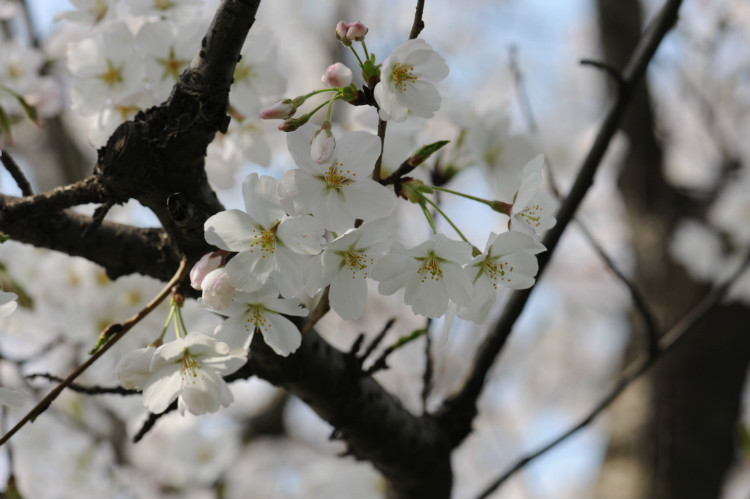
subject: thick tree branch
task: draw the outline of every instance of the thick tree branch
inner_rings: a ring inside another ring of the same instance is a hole
[[[358,357],[336,350],[319,336],[314,329],[304,335],[301,347],[289,357],[279,357],[264,343],[260,335],[256,335],[252,343],[248,366],[255,375],[286,389],[306,403],[322,418],[334,426],[334,437],[345,440],[349,447],[349,453],[360,459],[368,460],[387,477],[391,497],[404,498],[410,497],[445,498],[450,494],[452,477],[450,465],[450,450],[447,439],[435,420],[429,416],[417,417],[407,411],[393,396],[388,393],[370,376],[362,376]]]
[[[179,258],[168,244],[166,233],[161,229],[143,229],[111,222],[103,222],[99,228],[86,237],[80,235],[93,224],[92,218],[66,210],[60,212],[25,218],[15,218],[3,221],[1,229],[14,240],[62,252],[74,256],[80,256],[100,265],[106,270],[108,277],[115,279],[120,276],[135,273],[146,275],[165,281],[169,279],[179,264]],[[0,205],[16,199],[10,196],[0,195]]]
[[[667,0],[658,15],[647,27],[627,66],[623,72],[623,84],[617,99],[610,108],[592,146],[583,162],[571,191],[558,212],[556,226],[549,230],[543,242],[548,251],[539,255],[539,278],[542,275],[560,239],[592,184],[597,170],[612,138],[616,132],[640,80],[660,43],[676,22],[681,0]],[[458,446],[471,431],[472,422],[477,413],[476,401],[481,393],[486,376],[504,346],[513,326],[523,310],[531,291],[516,291],[509,300],[501,317],[480,347],[467,379],[459,391],[446,400],[437,416],[451,435],[453,447]]]

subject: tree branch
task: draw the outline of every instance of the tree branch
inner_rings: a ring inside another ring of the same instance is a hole
[[[515,473],[537,458],[549,451],[583,428],[587,426],[613,402],[629,385],[643,374],[665,355],[673,350],[694,332],[699,331],[695,326],[702,319],[723,299],[729,289],[742,275],[747,270],[750,263],[750,252],[733,275],[722,284],[714,288],[705,298],[659,339],[656,353],[645,352],[623,370],[618,381],[610,391],[576,424],[538,449],[519,460],[484,489],[477,498],[482,499],[486,498]]]
[[[543,242],[548,252],[538,255],[539,266],[538,279],[541,277],[560,239],[593,182],[595,174],[629,104],[637,86],[656,50],[667,33],[675,25],[681,0],[667,0],[656,18],[648,25],[623,74],[624,83],[617,98],[610,108],[592,146],[583,162],[571,191],[557,214],[557,224],[549,230]],[[437,416],[450,434],[453,447],[458,446],[471,431],[472,422],[477,413],[476,401],[482,391],[486,376],[504,346],[513,326],[523,310],[532,290],[517,291],[511,296],[501,317],[479,348],[466,382],[457,392],[445,401]]]
[[[26,178],[18,165],[9,153],[5,150],[0,150],[0,160],[12,177],[21,191],[23,196],[33,196],[33,191],[29,182]]]

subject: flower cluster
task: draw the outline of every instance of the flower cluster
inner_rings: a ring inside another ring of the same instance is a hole
[[[382,295],[400,294],[413,313],[434,319],[447,314],[482,323],[491,311],[501,289],[524,289],[533,285],[538,268],[536,255],[545,249],[537,238],[554,224],[554,201],[542,188],[543,156],[536,154],[524,138],[515,138],[519,145],[506,150],[502,133],[494,144],[487,129],[506,125],[506,121],[487,122],[468,131],[474,157],[454,151],[444,156],[451,163],[444,174],[432,176],[434,186],[409,174],[428,161],[450,141],[442,140],[420,147],[401,158],[401,167],[387,178],[381,174],[384,138],[362,130],[336,131],[331,120],[334,103],[368,104],[377,110],[378,119],[400,122],[412,117],[431,118],[440,107],[440,96],[435,83],[449,75],[445,60],[422,39],[411,40],[397,47],[380,65],[365,45],[366,25],[341,22],[336,27],[335,36],[357,56],[365,86],[357,89],[352,71],[341,63],[331,64],[320,79],[326,88],[279,101],[259,112],[260,119],[284,119],[279,129],[287,133],[287,148],[297,167],[284,172],[281,180],[251,172],[241,185],[245,208],[221,211],[205,221],[205,240],[217,249],[196,263],[191,273],[191,285],[202,293],[201,304],[226,318],[210,337],[189,333],[166,345],[137,350],[123,360],[117,374],[125,385],[144,389],[144,404],[153,411],[163,410],[175,399],[193,413],[212,412],[231,400],[220,376],[239,368],[241,356],[258,332],[271,350],[284,357],[293,354],[302,344],[299,322],[310,315],[309,310],[330,308],[345,321],[362,318],[372,288]],[[491,230],[483,251],[472,245],[441,207],[436,194],[441,192],[470,199],[508,217],[507,231]],[[495,201],[450,189],[450,181],[473,164],[483,165],[490,185],[503,185]],[[398,215],[411,206],[419,205],[431,233],[418,244],[409,247],[398,240]],[[234,76],[241,102],[257,102],[258,87],[245,85],[241,66]],[[295,116],[311,96],[328,93],[329,99],[301,116]],[[436,215],[446,219],[460,239],[453,239],[437,230]],[[316,112],[327,106],[327,114],[318,126],[310,122]]]

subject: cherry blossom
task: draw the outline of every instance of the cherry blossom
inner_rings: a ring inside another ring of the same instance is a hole
[[[247,117],[260,114],[262,98],[268,96],[277,96],[285,90],[286,84],[285,79],[276,67],[274,59],[274,47],[267,36],[259,36],[248,36],[241,52],[241,58],[235,67],[234,78],[230,94],[230,101],[234,107]]]
[[[134,49],[134,38],[124,22],[114,22],[107,25],[93,37],[69,44],[67,52],[67,65],[72,74],[76,77],[71,85],[71,105],[73,109],[85,115],[96,114],[109,102],[117,103],[126,96],[141,89],[143,85],[143,66]]]
[[[468,275],[462,266],[471,260],[471,247],[467,242],[451,240],[442,234],[435,234],[432,238],[413,248],[407,249],[396,242],[389,253],[382,257],[373,270],[372,277],[379,282],[379,290],[381,294],[390,295],[404,287],[404,302],[410,306],[415,314],[431,317],[439,317],[444,314],[448,306],[449,300],[460,306],[467,305],[470,295],[471,285]]]
[[[383,63],[381,69],[381,80],[374,89],[374,95],[380,110],[380,117],[384,120],[404,121],[409,111],[418,116],[426,118],[433,117],[440,106],[440,96],[433,82],[441,80],[448,76],[449,70],[443,58],[433,50],[431,46],[421,39],[413,39],[399,45]]]
[[[336,148],[328,164],[317,164],[311,156],[312,126],[305,126],[296,132],[288,134],[288,148],[299,168],[287,172],[282,179],[285,195],[293,204],[296,211],[300,213],[312,213],[328,229],[334,231],[343,231],[353,227],[355,219],[367,220],[385,217],[393,211],[396,199],[393,193],[369,177],[381,150],[380,139],[376,136],[366,132],[350,132],[345,134],[336,141]]]
[[[534,277],[538,270],[538,264],[535,255],[545,250],[544,246],[529,235],[520,232],[512,231],[500,234],[491,233],[488,239],[485,252],[475,257],[467,267],[473,282],[473,290],[471,299],[467,307],[459,311],[459,316],[480,323],[485,320],[489,311],[497,296],[498,286],[513,289],[525,289],[531,287],[535,281]]]
[[[247,360],[244,352],[232,351],[227,344],[200,333],[190,333],[185,336],[163,345],[154,351],[150,367],[151,375],[143,386],[143,404],[153,413],[162,413],[177,398],[178,408],[182,414],[186,409],[195,415],[216,412],[221,406],[226,407],[233,401],[233,397],[222,377],[239,369]]]
[[[326,285],[330,285],[329,300],[334,311],[345,320],[359,319],[364,312],[367,295],[367,286],[366,279],[371,273],[374,265],[386,250],[385,243],[393,232],[393,223],[391,219],[379,219],[379,220],[367,222],[357,229],[352,229],[328,244],[319,258],[314,258],[306,268],[306,283],[308,294],[312,295]]]
[[[510,117],[505,109],[491,111],[482,116],[470,126],[467,135],[467,143],[475,158],[496,194],[501,199],[510,199],[515,193],[515,189],[521,182],[522,170],[519,166],[525,164],[537,155],[536,148],[528,135],[512,135]]]
[[[514,220],[539,234],[554,226],[556,222],[554,215],[557,203],[546,191],[540,189],[542,181],[542,171],[544,164],[544,155],[538,155],[524,167],[522,181],[514,200],[510,215],[511,216],[510,227],[515,230],[517,226],[513,224]]]
[[[150,367],[156,350],[156,346],[148,346],[133,350],[124,355],[118,362],[115,368],[115,373],[121,385],[127,389],[133,389],[142,388],[148,381],[151,375],[151,371]]]
[[[214,215],[205,222],[205,237],[207,242],[225,250],[239,253],[224,267],[231,277],[234,286],[245,291],[254,291],[260,289],[274,271],[287,272],[300,266],[299,255],[317,254],[322,250],[324,229],[315,218],[307,215],[287,216],[278,193],[278,181],[268,176],[260,177],[255,173],[248,176],[243,183],[243,193],[246,211],[228,210]]]
[[[217,268],[206,275],[202,282],[201,288],[202,290],[202,301],[215,310],[223,310],[229,306],[236,291],[229,273],[223,268]]]
[[[89,25],[95,25],[114,17],[115,10],[113,7],[117,0],[69,0],[75,10],[67,11],[62,11],[55,16],[56,21],[64,19],[75,23]]]
[[[233,346],[240,346],[243,351],[248,348],[256,330],[261,333],[266,344],[274,350],[278,355],[287,356],[297,350],[301,343],[301,335],[297,327],[283,315],[305,317],[308,313],[307,309],[301,308],[301,302],[296,299],[279,298],[278,288],[270,280],[262,289],[251,293],[240,292],[236,294],[232,303],[228,308],[218,312],[229,317],[215,331],[216,338]]]

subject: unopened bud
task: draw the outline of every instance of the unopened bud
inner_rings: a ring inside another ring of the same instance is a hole
[[[307,114],[295,119],[291,118],[286,120],[283,124],[278,127],[279,131],[288,132],[294,131],[298,128],[305,124],[310,119],[310,115]]]
[[[351,40],[348,39],[347,35],[348,29],[348,25],[343,21],[339,21],[336,26],[335,31],[335,35],[337,39],[341,41],[345,45],[347,46],[351,45]]]
[[[349,23],[346,35],[348,39],[352,41],[356,41],[360,42],[364,40],[365,36],[369,30],[365,25],[360,22]]]
[[[335,149],[335,139],[329,130],[325,129],[322,129],[317,131],[311,144],[311,156],[314,161],[319,164],[327,164],[331,159]]]
[[[261,111],[259,115],[260,119],[287,119],[293,116],[297,109],[292,100],[290,99],[285,99],[275,103],[271,106]]]
[[[330,65],[321,79],[322,83],[331,88],[341,88],[346,87],[352,83],[352,71],[345,65],[339,62]]]
[[[215,252],[211,252],[204,255],[193,267],[190,272],[190,279],[191,287],[197,290],[202,290],[201,285],[206,275],[210,272],[216,269],[221,265],[222,261],[221,255]]]
[[[202,285],[202,299],[207,305],[216,310],[222,310],[227,308],[231,303],[236,290],[232,284],[228,273],[223,268],[219,268],[208,273],[203,280]]]

